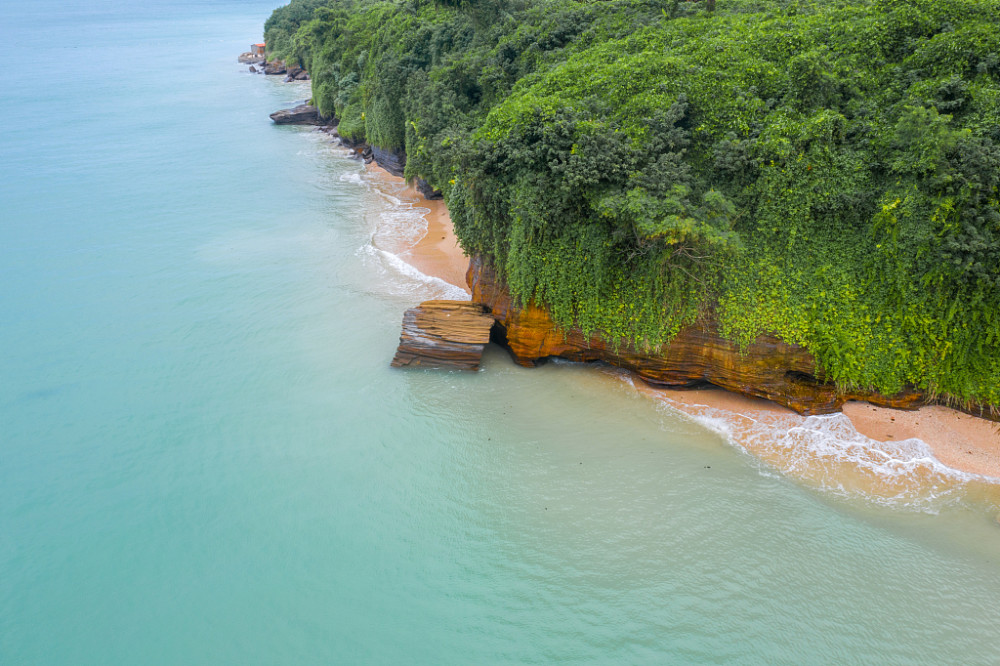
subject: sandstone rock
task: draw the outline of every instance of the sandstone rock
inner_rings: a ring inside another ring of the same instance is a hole
[[[304,71],[304,70],[299,72],[299,73],[295,75],[295,80],[300,80],[298,81],[306,80],[310,80],[310,77],[308,73],[308,72]]]
[[[252,65],[250,65],[249,70],[249,72],[253,73],[257,73],[258,70]]]
[[[395,367],[414,366],[429,368],[450,368],[468,370],[478,370],[484,347],[490,341],[490,333],[494,320],[480,305],[467,301],[434,300],[425,302],[405,312],[399,346],[391,365]]]
[[[299,124],[320,125],[324,124],[324,119],[321,117],[317,108],[308,104],[303,104],[290,109],[285,109],[273,113],[269,116],[275,124]]]
[[[845,392],[824,378],[813,356],[805,349],[768,335],[761,336],[742,352],[735,343],[722,339],[712,321],[699,322],[682,329],[671,342],[653,350],[643,350],[631,345],[614,346],[597,333],[586,336],[579,328],[559,329],[546,310],[532,303],[517,307],[505,285],[499,281],[493,269],[479,257],[473,257],[467,275],[467,281],[472,291],[472,300],[484,306],[497,322],[506,345],[517,363],[531,367],[549,357],[559,357],[575,361],[600,361],[631,370],[650,385],[673,388],[690,388],[713,385],[744,395],[768,399],[805,415],[837,412],[846,400],[857,399],[888,407],[915,409],[928,401],[919,391],[905,390],[891,397],[869,392]]]
[[[300,73],[305,70],[300,67],[294,66],[287,69],[286,73],[292,80]]]
[[[238,62],[244,64],[260,64],[265,62],[265,58],[261,56],[255,55],[250,52],[245,52],[238,57]]]

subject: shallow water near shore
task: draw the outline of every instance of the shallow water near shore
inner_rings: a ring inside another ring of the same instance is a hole
[[[419,211],[393,191],[367,182],[362,166],[310,128],[274,127],[266,114],[309,96],[308,86],[248,74],[235,57],[259,36],[271,2],[39,3],[0,9],[1,36],[14,52],[30,58],[34,74],[0,72],[8,109],[1,129],[0,382],[0,664],[206,663],[652,663],[706,661],[742,663],[992,663],[1000,635],[1000,529],[990,489],[962,479],[892,501],[796,475],[784,462],[737,445],[724,424],[716,429],[647,398],[612,371],[558,362],[527,371],[491,347],[478,374],[390,370],[403,310],[426,298],[458,296],[451,286],[422,276],[391,255],[422,232]]]

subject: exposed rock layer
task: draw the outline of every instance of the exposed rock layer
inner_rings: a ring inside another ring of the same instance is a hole
[[[483,306],[467,301],[434,300],[425,302],[405,312],[399,346],[391,365],[395,367],[412,366],[431,368],[451,368],[467,370],[478,370],[484,347],[490,340],[490,332],[495,320],[483,310]]]
[[[761,336],[745,350],[720,336],[713,322],[703,321],[686,327],[669,343],[653,350],[643,350],[627,344],[616,346],[605,340],[599,332],[587,336],[578,328],[560,329],[545,310],[532,303],[518,306],[491,266],[481,258],[473,257],[466,277],[474,302],[481,304],[491,313],[498,325],[495,335],[509,350],[517,363],[531,367],[551,356],[576,361],[603,361],[632,371],[649,384],[672,388],[692,388],[714,385],[740,394],[767,399],[790,408],[801,414],[823,414],[838,411],[846,400],[864,400],[878,405],[903,409],[914,409],[929,402],[924,394],[910,389],[888,396],[872,392],[845,392],[823,378],[811,353],[799,346],[789,344],[773,336]]]
[[[371,150],[375,160],[378,165],[393,175],[398,177],[402,177],[404,172],[406,161],[406,154],[401,152],[399,153],[384,149],[375,146],[371,146]]]

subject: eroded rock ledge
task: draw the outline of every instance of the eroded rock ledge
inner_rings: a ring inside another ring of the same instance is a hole
[[[429,368],[445,368],[469,370],[478,370],[484,348],[489,341],[494,321],[481,305],[467,301],[441,300],[431,300],[405,312],[399,346],[391,365],[395,367],[414,366]]]
[[[873,392],[847,392],[825,379],[812,354],[802,347],[789,344],[773,336],[761,336],[743,352],[734,342],[722,339],[712,321],[698,322],[683,329],[671,342],[653,350],[642,350],[630,345],[613,346],[598,333],[587,336],[577,327],[565,331],[557,327],[547,311],[531,303],[519,308],[488,262],[479,257],[472,257],[467,275],[473,302],[480,304],[495,318],[494,339],[508,348],[517,364],[531,367],[552,356],[580,362],[601,361],[630,370],[650,385],[677,389],[716,386],[744,395],[771,400],[804,415],[826,414],[839,411],[846,400],[862,400],[876,405],[901,409],[913,409],[937,401],[914,389],[887,396]],[[973,415],[996,419],[996,411],[982,405],[956,406]]]
[[[285,109],[274,112],[269,116],[275,124],[320,125],[324,125],[330,120],[322,116],[317,108],[308,104],[301,104],[290,109]]]

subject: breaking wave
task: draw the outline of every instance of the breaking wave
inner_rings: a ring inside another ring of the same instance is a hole
[[[433,299],[469,300],[470,296],[465,290],[440,278],[426,274],[404,260],[400,256],[417,245],[428,234],[428,224],[425,216],[432,211],[419,205],[420,200],[405,183],[359,166],[359,170],[340,174],[339,180],[363,188],[368,195],[376,198],[377,204],[366,209],[365,218],[370,230],[368,241],[356,251],[367,262],[373,263],[384,275],[393,278],[386,281],[394,294],[411,298],[415,301]],[[340,148],[342,156],[352,155],[350,151]]]
[[[411,296],[416,299],[423,300],[439,299],[458,300],[470,300],[470,295],[464,290],[440,278],[423,273],[394,254],[378,248],[371,244],[367,244],[358,250],[358,254],[377,264],[384,274],[397,276],[404,279],[391,281],[395,284],[393,292],[398,295]]]
[[[1000,487],[995,479],[954,469],[937,460],[926,442],[915,438],[884,442],[870,438],[859,432],[848,417],[841,413],[819,416],[802,416],[779,409],[743,409],[737,411],[675,398],[676,393],[653,389],[633,380],[629,373],[615,369],[608,372],[657,401],[665,412],[694,422],[716,433],[740,452],[764,475],[780,474],[826,494],[909,511],[936,513],[948,506],[971,503],[1000,512]]]
[[[690,405],[659,396],[665,406],[720,434],[728,442],[770,469],[823,491],[840,497],[859,498],[871,503],[934,513],[949,505],[963,502],[975,486],[992,486],[993,480],[946,466],[935,458],[930,448],[924,441],[915,438],[884,442],[870,438],[858,432],[848,417],[841,413],[821,416],[806,416],[762,410],[740,413],[705,405]]]

